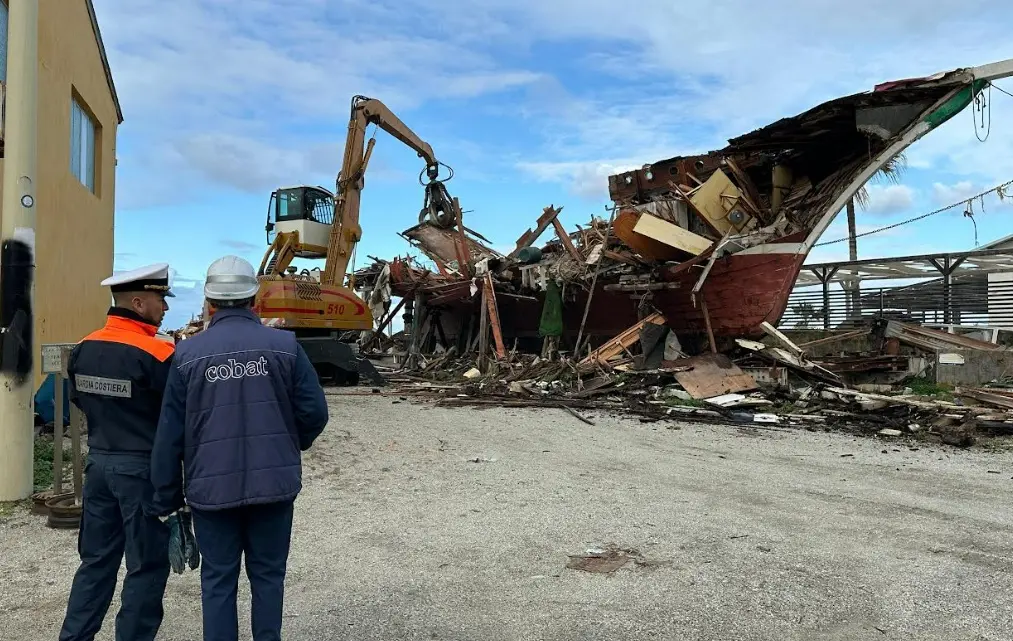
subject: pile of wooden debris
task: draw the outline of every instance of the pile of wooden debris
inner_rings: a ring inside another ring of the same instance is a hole
[[[510,352],[502,359],[490,360],[482,371],[472,356],[458,357],[454,349],[393,376],[400,394],[424,398],[444,406],[559,408],[592,425],[590,410],[638,416],[645,421],[680,421],[752,425],[756,427],[840,431],[883,438],[910,437],[966,447],[982,438],[1013,435],[1013,382],[1003,379],[978,387],[957,387],[932,383],[926,376],[927,358],[914,352],[882,355],[881,350],[847,356],[811,356],[811,352],[861,335],[892,350],[898,335],[902,345],[924,349],[927,341],[991,351],[1004,351],[1000,346],[925,328],[887,322],[873,329],[841,334],[799,345],[768,324],[766,342],[740,339],[734,349],[688,357],[681,352],[660,315],[654,313],[578,361],[558,354],[551,358]]]

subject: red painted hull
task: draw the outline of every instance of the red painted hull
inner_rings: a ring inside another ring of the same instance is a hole
[[[654,305],[666,316],[669,325],[679,333],[706,333],[706,326],[699,298],[705,300],[714,335],[739,337],[763,335],[760,325],[765,321],[776,325],[785,311],[790,293],[806,256],[799,254],[778,253],[774,254],[735,254],[716,260],[694,306],[691,292],[700,275],[700,269],[682,271],[673,280],[681,285],[679,289],[656,292]]]
[[[753,337],[763,335],[760,325],[765,321],[776,325],[786,309],[788,298],[805,258],[803,253],[738,253],[716,260],[702,289],[715,336]],[[686,268],[686,264],[661,275],[662,280],[673,283],[675,288],[654,291],[650,304],[665,315],[669,325],[680,335],[706,334],[706,327],[702,308],[693,302],[691,293],[707,261],[702,257],[692,261],[696,266]],[[610,338],[638,321],[638,306],[643,293],[607,291],[603,288],[610,283],[599,281],[585,325],[585,334]],[[542,306],[542,294],[532,297],[520,298],[502,295],[496,297],[505,338],[537,336]],[[581,324],[587,299],[584,291],[572,286],[564,290],[563,324],[568,335],[576,336]],[[466,297],[450,301],[445,293],[440,302],[447,308],[462,311],[470,307],[478,311],[477,301]],[[468,315],[445,313],[441,321],[448,336],[455,336],[461,329],[459,321]],[[410,285],[394,277],[395,295],[408,295]],[[441,294],[438,287],[429,293],[431,300]]]

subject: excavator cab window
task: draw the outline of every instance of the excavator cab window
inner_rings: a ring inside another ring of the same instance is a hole
[[[334,213],[334,200],[332,195],[321,187],[300,187],[276,190],[275,195],[275,218],[276,222],[304,220],[330,225],[333,221]]]

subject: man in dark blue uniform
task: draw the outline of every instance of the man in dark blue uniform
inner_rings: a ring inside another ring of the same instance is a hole
[[[104,327],[87,336],[73,349],[68,364],[70,400],[82,410],[88,421],[88,449],[78,545],[81,563],[73,582],[59,641],[92,641],[99,631],[114,595],[118,572],[125,552],[127,572],[122,586],[121,605],[115,621],[116,641],[152,641],[163,619],[162,599],[169,571],[168,551],[168,528],[156,517],[145,514],[154,494],[150,479],[150,458],[165,385],[171,367],[174,345],[155,336],[168,307],[165,298],[170,296],[168,265],[163,262],[105,279],[101,285],[110,287],[114,300]]]
[[[292,332],[266,327],[251,309],[259,285],[252,264],[236,256],[226,256],[209,266],[204,292],[213,313],[207,330],[179,343],[167,386],[152,457],[152,481],[155,487],[154,512],[164,516],[182,507],[184,497],[191,510],[201,558],[204,641],[234,641],[238,638],[237,595],[240,564],[244,556],[252,595],[251,620],[254,641],[279,641],[282,624],[284,582],[291,535],[294,501],[301,489],[301,451],[307,451],[328,421],[327,405],[316,372]]]

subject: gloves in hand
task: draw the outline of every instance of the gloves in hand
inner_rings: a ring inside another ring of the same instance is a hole
[[[192,517],[188,508],[184,508],[166,518],[166,524],[170,529],[168,552],[170,567],[175,574],[182,574],[188,565],[191,570],[196,570],[200,562],[200,556],[193,532]]]
[[[192,522],[192,516],[189,508],[184,508],[181,512],[180,519],[184,537],[184,555],[191,570],[195,570],[199,567],[200,561],[200,553],[195,538]]]

